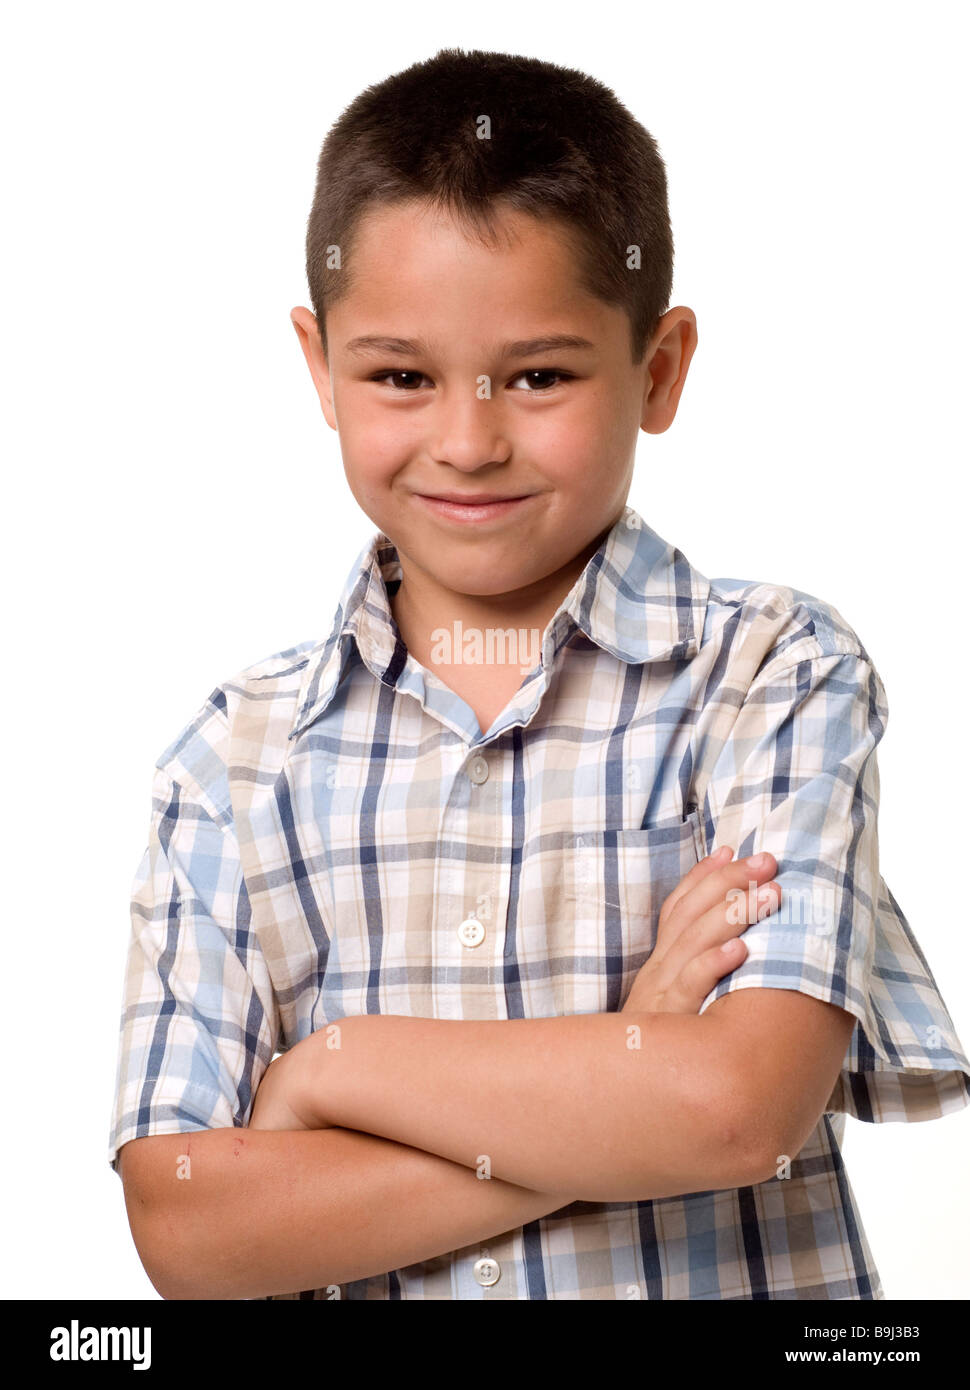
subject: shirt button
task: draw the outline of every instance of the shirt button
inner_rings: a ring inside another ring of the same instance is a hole
[[[500,1267],[497,1261],[488,1257],[477,1260],[473,1268],[474,1276],[481,1286],[490,1286],[497,1282],[500,1276]]]
[[[457,933],[460,941],[467,947],[477,947],[485,938],[485,929],[482,923],[473,916],[464,920],[460,925]]]
[[[474,758],[469,766],[468,774],[471,781],[476,784],[481,784],[485,782],[489,775],[489,767],[486,759],[480,756]]]

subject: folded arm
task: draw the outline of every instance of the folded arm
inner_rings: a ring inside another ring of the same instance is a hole
[[[561,1195],[530,1191],[506,1182],[480,1180],[468,1168],[382,1138],[338,1128],[280,1131],[219,1128],[138,1138],[121,1147],[119,1164],[132,1236],[149,1279],[164,1300],[251,1299],[321,1288],[341,1297],[340,1285],[445,1255],[492,1238],[568,1205]]]
[[[560,1209],[574,1200],[627,1200],[736,1186],[772,1177],[778,1155],[795,1155],[815,1125],[838,1075],[854,1022],[847,1012],[793,990],[750,988],[719,999],[702,1015],[602,1015],[477,1023],[375,1016],[341,1020],[341,1049],[321,1048],[326,1032],[311,1035],[289,1055],[302,1066],[321,1123],[353,1123],[412,1137],[413,1145],[349,1128],[274,1130],[219,1129],[140,1138],[122,1147],[120,1167],[133,1237],[149,1277],[165,1299],[250,1298],[342,1284],[462,1249]],[[183,1154],[191,1158],[190,1179],[184,1178]],[[531,1189],[524,1171],[541,1176]]]
[[[352,1016],[340,1021],[340,1049],[327,1048],[324,1033],[303,1041],[302,1073],[296,1085],[308,1124],[334,1123],[413,1146],[517,1185],[592,1201],[633,1201],[753,1184],[773,1176],[779,1156],[798,1153],[823,1113],[847,1050],[854,1020],[845,1010],[795,990],[749,988],[717,1001],[701,1016],[666,1014],[601,1014],[528,1020],[452,1021],[385,1015]]]
[[[667,1014],[600,1014],[523,1020],[455,1021],[388,1015],[351,1016],[339,1021],[339,1048],[321,1031],[299,1043],[301,1072],[294,1084],[307,1127],[330,1124],[383,1136],[523,1187],[563,1194],[563,1200],[628,1201],[741,1185],[761,1179],[765,1156],[752,1163],[751,1099],[722,1043],[720,1016],[712,1009],[710,1017]]]

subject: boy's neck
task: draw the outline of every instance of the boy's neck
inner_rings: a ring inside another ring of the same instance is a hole
[[[457,623],[462,633],[513,630],[529,632],[538,650],[546,628],[605,536],[605,532],[593,540],[566,566],[527,588],[496,595],[470,595],[448,591],[420,570],[416,572],[402,560],[402,580],[396,592],[389,597],[391,612],[405,645],[412,656],[427,667],[433,642],[432,633],[443,630],[452,635]]]

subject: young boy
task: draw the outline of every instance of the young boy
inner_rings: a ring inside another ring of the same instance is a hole
[[[968,1104],[970,1068],[924,955],[878,869],[876,748],[888,716],[884,686],[859,638],[830,603],[780,585],[705,577],[626,505],[638,433],[666,431],[675,415],[698,334],[691,310],[669,307],[673,255],[663,162],[651,137],[605,87],[583,74],[517,55],[447,50],[363,92],[335,124],[322,149],[307,243],[312,304],[291,314],[327,421],[338,433],[350,491],[379,530],[351,569],[328,637],[273,654],[222,683],[156,762],[150,841],[136,879],[110,1160],[122,1177],[133,1239],[163,1298],[879,1299],[884,1296],[839,1151],[846,1114],[871,1122],[929,1120]]]

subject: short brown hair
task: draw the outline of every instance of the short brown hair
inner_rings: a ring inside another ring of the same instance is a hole
[[[631,359],[638,364],[661,316],[668,307],[672,287],[673,253],[665,167],[653,137],[606,86],[581,72],[530,57],[478,50],[446,49],[366,89],[342,112],[322,143],[306,240],[306,267],[312,305],[327,353],[325,313],[351,286],[354,232],[368,209],[420,198],[457,216],[484,244],[495,244],[493,213],[505,206],[543,219],[558,218],[573,247],[584,288],[600,300],[622,307],[631,319]],[[341,269],[328,266],[329,250],[339,246]],[[480,117],[490,119],[490,138],[478,138]],[[639,269],[628,267],[629,247],[639,247]]]

